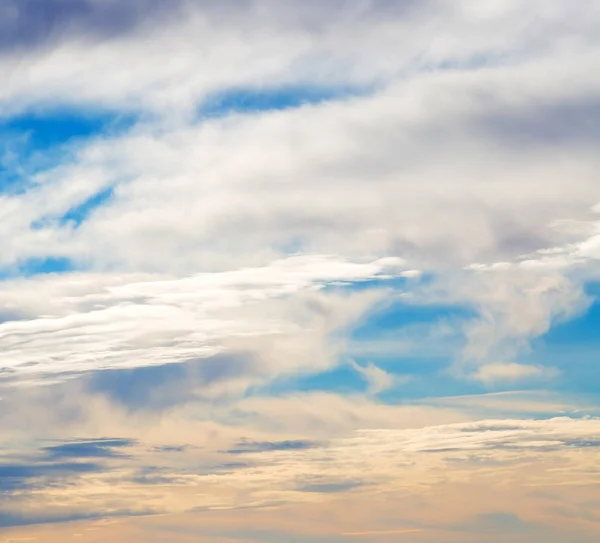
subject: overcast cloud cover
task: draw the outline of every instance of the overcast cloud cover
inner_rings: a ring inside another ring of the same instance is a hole
[[[0,516],[0,541],[161,542],[165,541],[270,542],[595,543],[600,539],[600,372],[600,266],[600,5],[592,0],[420,0],[343,0],[294,2],[278,0],[6,0],[0,4]]]

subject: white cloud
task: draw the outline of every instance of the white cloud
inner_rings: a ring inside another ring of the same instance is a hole
[[[149,504],[165,511],[318,503],[323,493],[304,490],[349,485],[367,504],[417,498],[440,499],[438,492],[474,481],[494,495],[524,478],[530,486],[596,484],[598,419],[518,420],[514,417],[597,411],[555,394],[522,392],[417,400],[411,405],[385,405],[372,397],[405,381],[373,363],[352,365],[366,383],[366,394],[339,395],[312,391],[264,396],[288,377],[327,370],[348,356],[454,358],[453,376],[506,387],[559,376],[554,368],[518,362],[532,340],[589,307],[583,282],[599,274],[598,186],[599,18],[593,0],[407,1],[362,0],[311,2],[189,0],[173,8],[168,18],[149,15],[140,25],[100,38],[98,33],[57,32],[40,45],[12,47],[0,38],[0,115],[120,113],[139,120],[129,129],[101,134],[39,155],[14,140],[0,156],[7,177],[19,177],[18,190],[0,193],[0,273],[15,273],[31,259],[66,258],[79,272],[0,281],[0,384],[59,383],[51,387],[4,387],[0,425],[3,443],[61,434],[134,435],[153,444],[191,442],[200,447],[181,461],[164,461],[174,487],[129,484],[144,462],[132,457],[102,460],[120,470],[86,474],[75,483],[24,493],[10,507],[40,510],[40,503],[75,504],[76,511],[91,509],[110,495],[110,507]],[[474,314],[434,324],[413,322],[396,335],[393,323],[377,337],[347,338],[374,305],[395,300],[401,290],[408,304],[461,306]],[[268,94],[324,92],[333,99],[295,108],[206,115],[222,96],[247,91]],[[156,366],[147,374],[164,375],[190,360],[176,383],[159,382],[142,410],[118,397],[120,382],[102,386],[103,370]],[[199,461],[222,462],[242,434],[257,439],[317,439],[319,447],[247,453],[245,468],[198,475]],[[107,188],[112,196],[76,225],[63,216]],[[355,288],[362,280],[389,285],[389,290]],[[149,449],[142,460],[158,460]],[[478,421],[482,416],[510,418]],[[363,533],[356,527],[339,533]]]
[[[351,366],[360,374],[367,384],[368,393],[375,395],[392,388],[396,385],[401,383],[406,382],[407,378],[398,376],[391,374],[380,368],[371,362],[364,366],[359,365],[354,361],[350,361]]]
[[[573,415],[583,412],[596,413],[597,409],[559,394],[547,391],[521,391],[517,390],[476,395],[468,395],[449,397],[428,398],[419,402],[420,404],[424,403],[428,405],[476,412],[481,417],[497,418],[514,417],[515,415],[533,417],[567,413]]]
[[[470,284],[464,285],[471,291],[470,296],[480,313],[480,318],[468,324],[466,330],[467,344],[463,352],[464,359],[475,361],[489,361],[494,355],[511,358],[519,354],[520,350],[528,347],[528,340],[546,333],[557,322],[568,319],[580,313],[587,308],[589,301],[580,284],[562,275],[554,273],[515,273],[509,269],[506,273],[499,269],[493,274],[485,274],[471,279]]]
[[[386,2],[354,0],[324,4],[252,0],[241,5],[214,1],[184,2],[182,9],[174,5],[167,18],[162,10],[128,33],[116,34],[112,39],[94,40],[95,26],[81,36],[56,32],[47,48],[7,47],[0,58],[2,73],[8,74],[0,90],[0,98],[8,111],[41,104],[83,104],[135,109],[144,108],[171,114],[192,109],[199,99],[224,88],[292,83],[368,84],[411,73],[420,68],[466,66],[474,64],[569,53],[573,47],[592,46],[597,42],[590,0],[579,2],[576,8],[564,1],[533,1],[524,6],[510,1],[499,2],[496,10],[476,8],[468,1],[449,4],[435,0],[390,5]]]
[[[474,306],[482,317],[466,327],[467,345],[461,357],[474,365],[515,358],[531,337],[545,333],[557,319],[570,317],[586,306],[580,282],[561,269],[543,273],[525,262],[513,270],[516,258],[572,240],[573,232],[548,227],[563,219],[584,223],[597,197],[598,158],[595,132],[587,127],[600,87],[597,66],[600,50],[590,2],[536,1],[523,6],[509,0],[482,8],[465,1],[450,6],[436,1],[391,7],[379,2],[347,2],[342,10],[318,3],[305,6],[255,1],[243,9],[191,2],[182,14],[103,41],[60,36],[46,48],[5,49],[0,55],[0,70],[10,75],[0,86],[0,99],[8,113],[60,105],[144,113],[144,121],[120,136],[107,136],[70,148],[60,167],[31,174],[24,192],[0,197],[0,263],[10,269],[32,258],[65,257],[92,271],[89,277],[102,283],[141,272],[173,277],[167,288],[196,288],[191,278],[200,272],[262,267],[300,248],[305,254],[335,254],[354,262],[374,261],[389,254],[404,258],[400,273],[409,279],[423,269],[441,278],[434,288],[445,289],[445,297]],[[128,345],[130,360],[150,349],[149,332],[179,346],[168,355],[155,348],[152,364],[198,353],[210,354],[219,351],[222,339],[279,329],[270,322],[244,323],[240,315],[213,322],[202,321],[202,333],[188,329],[200,324],[183,304],[153,307],[135,303],[91,312],[78,306],[47,323],[36,312],[36,331],[59,324],[67,329],[76,321],[100,367],[120,367],[124,350],[107,347]],[[313,84],[331,88],[372,89],[372,94],[293,110],[264,112],[197,121],[191,113],[207,96],[240,88],[269,89]],[[78,228],[60,221],[66,212],[108,186],[114,189],[113,199],[93,212]],[[36,355],[48,360],[46,338],[65,338],[54,329],[35,335]],[[57,366],[80,368],[88,362],[65,354],[74,339],[65,339]],[[491,275],[455,271],[475,262],[498,262]],[[16,356],[13,342],[9,367],[33,361],[27,351]],[[595,252],[592,238],[576,250],[585,255]],[[58,297],[46,306],[50,316],[64,301]],[[140,338],[132,330],[136,321],[146,323]],[[42,300],[18,300],[18,304],[45,304]],[[115,344],[100,339],[105,333]]]
[[[14,377],[58,376],[94,370],[151,366],[207,357],[223,351],[261,348],[259,375],[284,373],[308,367],[326,367],[335,362],[335,342],[326,347],[327,335],[357,318],[380,294],[370,292],[341,294],[320,292],[322,287],[332,281],[353,282],[387,277],[391,261],[355,264],[330,257],[299,256],[275,262],[266,267],[218,273],[207,273],[184,278],[145,275],[103,274],[71,274],[5,282],[0,285],[0,304],[13,315],[0,325],[0,365]]]
[[[587,213],[599,163],[594,152],[566,147],[561,151],[532,148],[527,155],[508,138],[493,135],[494,125],[485,115],[518,115],[499,93],[499,82],[507,78],[516,86],[523,77],[537,78],[525,69],[480,73],[462,78],[447,74],[427,76],[416,82],[398,85],[374,96],[345,103],[217,121],[163,132],[143,130],[82,149],[73,168],[64,167],[43,177],[43,182],[24,195],[3,198],[2,259],[5,265],[33,257],[59,255],[95,266],[155,271],[190,271],[264,264],[297,243],[307,253],[341,253],[351,257],[375,257],[396,254],[409,259],[417,268],[465,264],[484,258],[513,258],[530,249],[551,245],[556,232],[546,226],[561,216],[580,217]],[[116,179],[122,180],[115,185],[113,200],[76,229],[58,224],[61,215]],[[476,104],[476,97],[483,91],[498,95],[488,103],[489,112]],[[439,96],[460,93],[466,103],[445,104]],[[540,84],[527,107],[533,107],[547,92]],[[566,186],[564,178],[577,168],[578,174]],[[553,190],[542,200],[538,195],[549,187]],[[512,200],[519,193],[518,207]]]
[[[346,19],[327,7],[294,8],[292,3],[269,12],[259,1],[245,14],[207,9],[150,32],[126,35],[115,42],[60,44],[46,52],[26,52],[16,65],[6,100],[43,102],[55,96],[71,104],[81,100],[100,105],[113,101],[173,112],[180,103],[184,108],[209,91],[248,86],[276,86],[286,80],[315,80],[315,69],[345,86],[364,81],[385,81],[373,96],[295,110],[200,123],[159,122],[112,140],[94,144],[75,153],[75,165],[38,177],[41,184],[23,196],[3,199],[2,261],[7,265],[31,257],[58,254],[95,265],[155,271],[262,265],[298,242],[306,252],[378,256],[394,253],[416,260],[417,268],[511,257],[552,244],[556,236],[546,225],[563,217],[581,218],[592,203],[599,163],[593,148],[562,120],[572,108],[583,111],[598,93],[597,44],[586,32],[589,15],[562,2],[531,3],[525,8],[502,2],[496,19],[463,3],[451,10],[438,2],[425,3],[417,9],[384,9],[379,3],[349,2]],[[53,221],[94,192],[115,184],[114,201],[74,231]],[[557,132],[565,139],[558,148],[546,135]],[[483,68],[468,65],[471,58],[484,58]],[[118,60],[130,55],[138,60],[125,67]],[[583,36],[572,36],[574,24],[581,23]],[[217,31],[208,23],[214,16],[223,24]],[[571,40],[572,47],[560,46],[558,35]],[[30,228],[30,223],[46,220],[46,228]],[[538,30],[533,36],[528,28],[534,20]],[[322,23],[335,16],[335,26]]]
[[[481,367],[474,372],[473,378],[481,381],[487,384],[493,384],[499,382],[517,382],[522,380],[535,379],[541,379],[555,377],[560,373],[556,369],[538,366],[513,363],[492,363]]]

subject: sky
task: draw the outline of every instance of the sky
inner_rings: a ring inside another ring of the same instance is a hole
[[[170,0],[2,0],[0,10],[0,542],[239,543],[597,543],[600,539],[600,71],[600,5],[593,0],[396,0]]]

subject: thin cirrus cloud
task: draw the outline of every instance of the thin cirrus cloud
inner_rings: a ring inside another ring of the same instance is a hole
[[[596,474],[598,431],[592,334],[597,326],[599,75],[598,11],[592,1],[398,2],[371,0],[304,2],[183,0],[178,2],[70,0],[6,1],[0,11],[0,190],[0,487],[0,529],[14,539],[110,541],[197,540],[223,541],[413,541],[417,542],[598,541]]]
[[[513,381],[518,381],[523,379],[544,377],[548,378],[555,377],[559,374],[556,369],[527,365],[511,363],[499,363],[495,364],[488,364],[478,369],[473,378],[486,382],[493,382],[498,380]]]

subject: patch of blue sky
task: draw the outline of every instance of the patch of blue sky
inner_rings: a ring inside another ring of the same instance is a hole
[[[377,395],[378,400],[386,404],[395,405],[433,398],[438,398],[485,394],[489,392],[489,388],[480,382],[456,376],[448,372],[448,365],[445,361],[439,363],[438,370],[411,376],[410,380],[406,382],[400,382]],[[431,364],[428,369],[433,370]],[[514,386],[508,389],[513,390]]]
[[[61,162],[64,152],[73,144],[96,137],[111,136],[122,132],[133,126],[135,121],[133,117],[106,111],[90,111],[59,109],[23,113],[17,116],[0,119],[0,192],[20,193],[27,188],[27,178],[42,170],[50,168]]]
[[[411,326],[413,327],[418,324],[431,324],[450,322],[450,323],[465,322],[476,317],[476,312],[467,306],[434,304],[421,305],[408,302],[399,297],[395,302],[385,306],[378,311],[370,315],[369,319],[364,322],[353,331],[350,339],[357,340],[372,340],[391,330],[396,331]]]
[[[324,290],[330,291],[343,290],[363,291],[373,289],[388,289],[399,294],[405,291],[408,286],[413,288],[417,283],[422,284],[424,278],[390,277],[391,278],[382,277],[380,278],[373,278],[364,280],[347,282],[341,281],[330,283],[324,286]]]
[[[476,394],[483,394],[490,391],[482,383],[453,376],[448,372],[449,362],[445,357],[426,361],[408,357],[390,359],[387,363],[377,363],[379,367],[398,379],[389,388],[373,395],[381,402],[392,405],[412,402],[424,399]],[[252,391],[252,394],[275,396],[284,396],[291,393],[304,392],[323,392],[347,396],[355,394],[369,394],[369,385],[363,378],[350,364],[344,363],[327,371],[311,375],[305,375],[279,380],[268,385]],[[359,365],[367,366],[367,360],[358,360]],[[404,379],[409,374],[409,380]]]
[[[576,319],[555,326],[544,337],[532,342],[532,349],[511,362],[557,367],[562,373],[557,379],[533,378],[523,381],[500,380],[494,383],[483,383],[449,371],[459,357],[464,341],[462,326],[478,316],[472,308],[459,305],[419,305],[408,303],[401,298],[393,303],[381,307],[362,322],[351,332],[338,366],[322,373],[298,376],[274,383],[264,392],[275,395],[298,391],[323,391],[341,394],[368,392],[368,384],[347,361],[351,359],[363,366],[373,363],[397,379],[397,384],[378,394],[379,400],[389,403],[400,403],[419,399],[510,391],[516,388],[527,390],[551,390],[578,393],[597,393],[600,397],[600,375],[597,370],[600,350],[600,301],[595,303],[586,314]],[[369,281],[362,288],[376,288],[381,282]],[[350,288],[361,288],[353,283]]]
[[[113,196],[113,187],[108,187],[89,198],[81,204],[69,210],[66,214],[61,217],[60,221],[61,225],[71,224],[76,227],[78,226],[88,218],[92,212],[106,204]]]
[[[25,136],[29,145],[36,150],[42,150],[72,142],[73,140],[87,138],[94,136],[117,132],[132,126],[133,119],[129,116],[106,111],[59,110],[54,110],[26,113],[0,121],[0,132],[5,133]]]
[[[537,364],[557,368],[561,373],[550,385],[557,391],[582,394],[592,394],[600,401],[600,374],[598,370],[600,366],[600,299],[596,299],[585,314],[569,321],[555,325],[551,330],[542,337],[532,342],[531,349],[522,359],[522,363]]]
[[[596,281],[594,281],[586,284],[584,288],[585,293],[591,298],[594,299],[600,300],[600,282]]]
[[[286,380],[274,385],[269,393],[284,393],[292,391],[307,392],[324,391],[342,395],[354,393],[365,390],[365,383],[359,373],[348,364],[343,364],[330,370],[313,375],[308,375]]]
[[[65,273],[78,269],[73,261],[64,257],[45,257],[43,258],[35,258],[29,259],[20,264],[3,269],[0,269],[0,280],[5,280],[20,277],[31,277],[39,275]]]
[[[454,305],[438,305],[418,306],[400,300],[380,308],[351,331],[346,341],[346,348],[340,357],[338,366],[327,371],[316,374],[295,376],[271,384],[267,389],[259,392],[277,395],[297,391],[323,391],[341,394],[368,392],[368,383],[347,361],[353,360],[362,367],[372,363],[396,378],[397,385],[377,395],[381,401],[393,403],[422,398],[483,393],[487,391],[483,384],[454,377],[448,371],[464,341],[459,326],[476,315],[471,309]]]
[[[73,207],[60,217],[45,217],[41,219],[33,221],[29,226],[34,230],[47,228],[49,226],[57,224],[61,226],[79,227],[85,220],[87,220],[94,211],[108,204],[114,193],[114,187],[107,187],[88,198],[78,205]]]
[[[45,258],[31,259],[23,263],[19,268],[19,274],[22,276],[28,276],[53,273],[63,273],[72,271],[76,268],[70,259],[63,257],[47,257]]]
[[[314,85],[288,85],[290,86],[266,87],[237,88],[217,93],[209,97],[199,106],[197,114],[200,119],[206,119],[222,117],[233,114],[247,114],[270,111],[285,110],[337,100],[342,100],[368,93],[371,89],[342,87],[334,87]]]
[[[587,285],[586,291],[595,300],[585,313],[571,320],[555,324],[544,336],[531,340],[531,348],[513,360],[507,361],[559,369],[560,375],[548,378],[533,378],[522,381],[501,380],[485,384],[451,375],[448,370],[459,351],[461,343],[460,324],[477,316],[473,310],[458,306],[419,306],[401,303],[396,303],[373,315],[352,333],[348,355],[361,365],[373,362],[390,374],[410,375],[410,382],[380,393],[379,399],[392,403],[408,399],[508,391],[518,388],[524,390],[547,390],[590,397],[600,401],[600,297],[600,282]],[[307,377],[300,387],[336,387],[342,391],[345,385],[335,384],[338,380],[345,381],[360,390],[358,375],[351,379],[347,377],[352,367],[335,369],[327,374]],[[457,335],[443,337],[440,341],[426,332],[445,322],[451,325],[447,329],[457,331]],[[402,351],[403,333],[411,329],[422,332],[421,336],[410,333],[415,340],[411,349]],[[393,341],[386,347],[385,339],[396,337],[402,349],[394,351]],[[384,346],[381,350],[360,348],[371,344]],[[436,351],[436,346],[447,352],[447,357]],[[362,389],[366,390],[366,384],[362,383]]]

